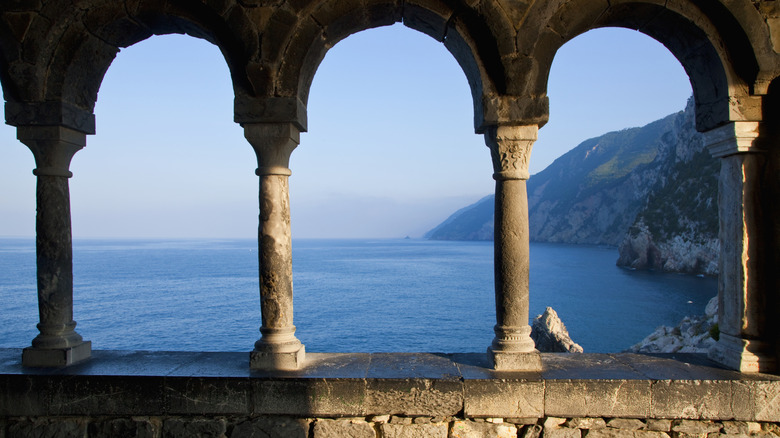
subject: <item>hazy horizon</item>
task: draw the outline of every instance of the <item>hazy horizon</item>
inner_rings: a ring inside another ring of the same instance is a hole
[[[493,192],[491,158],[481,135],[474,134],[472,101],[464,73],[442,44],[420,33],[398,25],[360,32],[331,48],[315,76],[308,104],[309,129],[291,158],[290,194],[293,238],[388,238],[419,237],[455,212]],[[97,135],[87,137],[87,147],[76,154],[71,166],[74,176],[70,181],[74,238],[255,238],[257,233],[257,192],[256,159],[239,126],[233,122],[233,94],[228,69],[217,47],[186,35],[154,37],[122,51],[106,74],[96,107]],[[541,129],[531,157],[532,175],[585,140],[611,131],[643,125],[683,109],[692,89],[682,67],[663,46],[640,33],[623,29],[606,29],[588,32],[565,45],[557,54],[549,80],[550,122]],[[31,237],[35,235],[35,183],[33,154],[15,139],[15,128],[3,125],[0,131],[0,183],[6,188],[0,196],[1,237]]]

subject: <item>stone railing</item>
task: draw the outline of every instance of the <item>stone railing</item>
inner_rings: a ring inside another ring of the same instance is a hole
[[[95,351],[93,360],[62,369],[21,367],[17,348],[0,351],[0,437],[46,436],[67,437],[133,436],[138,437],[403,437],[685,437],[780,436],[780,377],[756,373],[748,374],[722,369],[702,355],[575,354],[541,354],[542,372],[495,371],[485,354],[360,353],[348,354],[309,353],[306,367],[295,371],[251,371],[246,353]]]

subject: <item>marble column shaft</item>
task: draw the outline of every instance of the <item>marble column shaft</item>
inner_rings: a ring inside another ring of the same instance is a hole
[[[298,369],[304,360],[305,348],[294,335],[293,310],[292,254],[288,178],[291,173],[288,167],[291,153],[299,143],[299,130],[291,123],[274,124],[244,124],[245,136],[254,148],[258,159],[258,168],[256,172],[260,179],[259,194],[260,213],[259,218],[258,241],[261,312],[262,316],[261,337],[255,344],[255,348],[250,357],[250,366],[254,369]]]
[[[23,352],[23,365],[41,367],[62,367],[88,359],[91,354],[91,342],[85,342],[75,330],[76,323],[73,319],[73,284],[71,220],[68,178],[72,176],[69,167],[73,155],[86,145],[86,135],[63,127],[45,126],[41,127],[18,127],[18,139],[28,146],[35,156],[36,168],[33,172],[37,177],[36,249],[37,255],[37,279],[39,314],[40,322],[38,326],[40,333]]]
[[[735,122],[705,133],[705,139],[712,155],[721,159],[721,170],[719,178],[719,237],[721,245],[719,264],[719,315],[718,319],[720,338],[717,344],[710,352],[710,357],[730,368],[744,372],[774,372],[776,368],[773,341],[770,334],[769,321],[772,317],[768,299],[771,290],[766,280],[769,273],[766,268],[768,254],[764,253],[770,232],[764,221],[761,182],[766,156],[758,144],[760,124],[756,122]]]
[[[489,128],[485,134],[486,142],[491,151],[496,183],[494,240],[494,261],[496,316],[497,323],[494,329],[496,335],[488,352],[496,370],[541,370],[540,357],[530,336],[529,315],[529,264],[530,260],[526,182],[529,177],[528,164],[532,147],[537,137],[538,126],[534,125],[522,126],[501,126]]]

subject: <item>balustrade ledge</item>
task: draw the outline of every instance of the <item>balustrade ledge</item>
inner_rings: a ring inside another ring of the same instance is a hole
[[[557,417],[601,417],[777,421],[780,416],[780,377],[763,374],[746,374],[723,369],[700,354],[655,355],[621,354],[542,354],[543,370],[539,372],[492,371],[484,353],[462,354],[412,353],[308,353],[306,366],[302,370],[270,372],[249,369],[249,353],[197,352],[96,351],[88,362],[61,369],[25,368],[20,364],[21,349],[0,349],[0,417],[69,416],[215,415],[283,415],[303,417],[355,417],[377,415],[528,418]]]

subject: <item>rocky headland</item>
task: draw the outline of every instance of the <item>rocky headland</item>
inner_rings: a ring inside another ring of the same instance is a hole
[[[540,242],[607,245],[619,247],[618,265],[631,268],[710,275],[717,275],[719,246],[718,236],[717,185],[719,162],[705,150],[702,137],[695,129],[693,104],[690,100],[685,110],[644,126],[610,133],[585,141],[527,180],[530,241]],[[450,216],[447,220],[426,234],[427,238],[438,240],[493,240],[494,197],[490,195]]]

